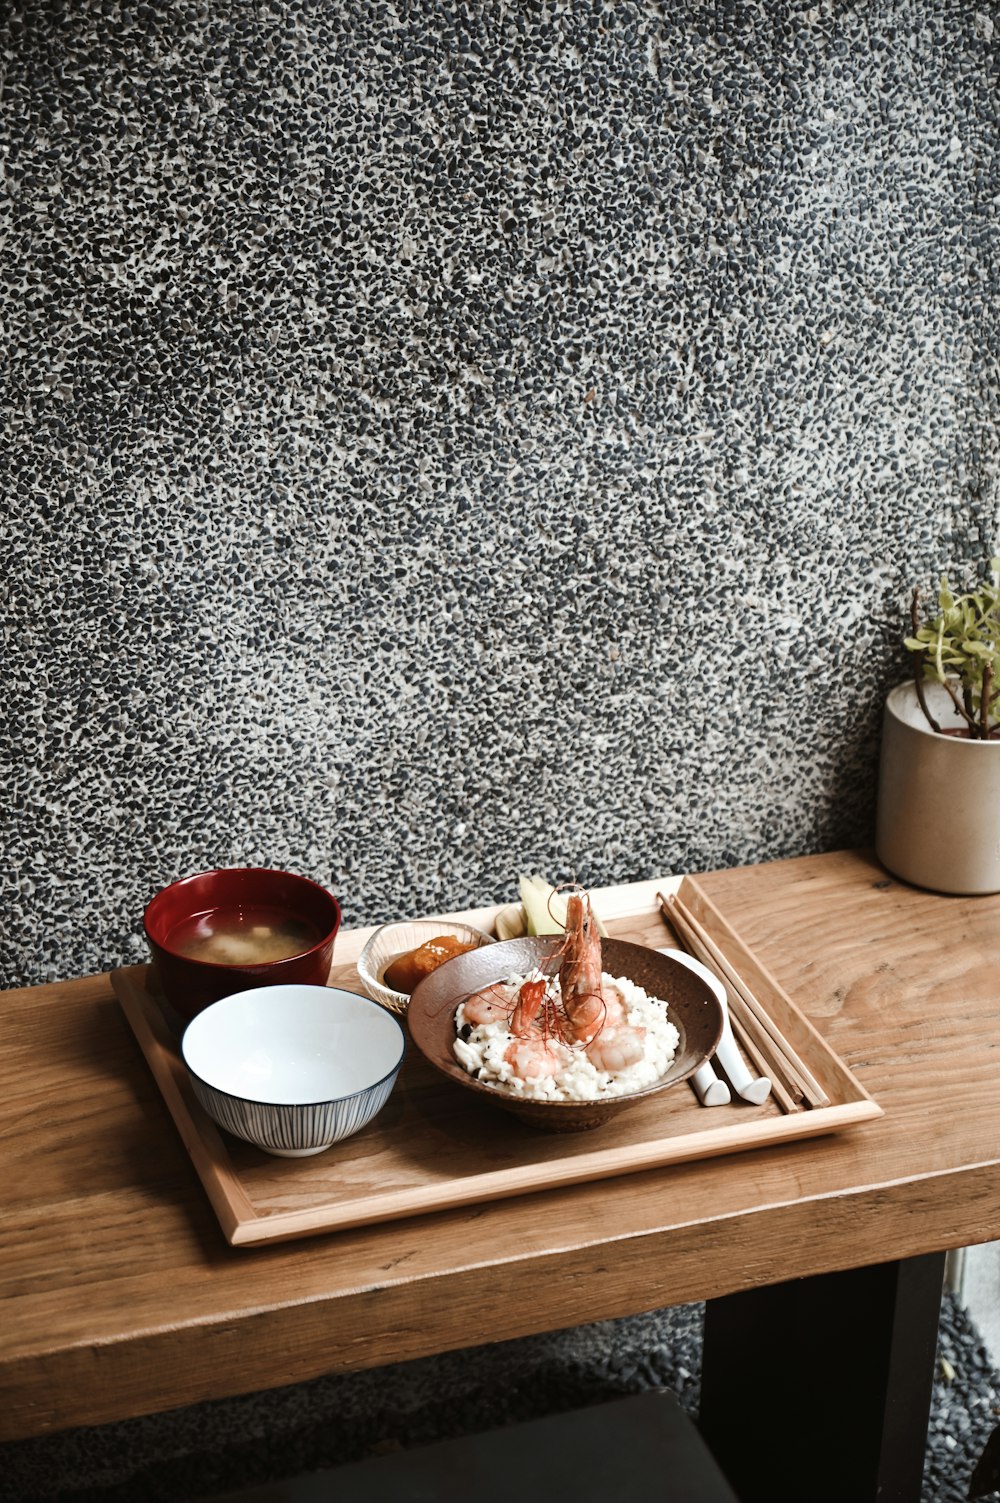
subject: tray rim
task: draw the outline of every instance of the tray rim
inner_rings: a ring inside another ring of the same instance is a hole
[[[808,1041],[809,1059],[821,1055],[826,1077],[839,1085],[841,1099],[812,1110],[746,1120],[726,1107],[708,1110],[704,1128],[574,1153],[568,1157],[506,1167],[402,1189],[260,1213],[246,1189],[223,1135],[195,1098],[162,1008],[144,985],[149,966],[139,965],[112,971],[111,984],[214,1210],[226,1240],[234,1247],[258,1246],[585,1183],[830,1133],[883,1116],[883,1111],[801,1010],[774,980],[707,897],[694,877],[685,876],[593,889],[592,898],[605,921],[650,917],[657,909],[658,893],[680,890],[697,903],[722,949],[750,957],[769,997]],[[376,925],[344,932],[333,959],[337,972],[353,964]],[[489,907],[438,916],[491,926],[502,903]]]

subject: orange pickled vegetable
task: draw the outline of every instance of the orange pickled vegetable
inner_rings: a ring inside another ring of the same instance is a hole
[[[396,991],[410,995],[420,981],[449,959],[476,948],[474,943],[464,942],[453,936],[443,935],[430,939],[418,947],[394,958],[384,970],[383,979],[386,985]]]

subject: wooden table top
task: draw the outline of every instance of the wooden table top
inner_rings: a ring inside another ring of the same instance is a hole
[[[867,852],[842,852],[702,875],[699,883],[882,1107],[884,1117],[842,1133],[295,1242],[247,1249],[228,1246],[106,975],[3,993],[0,1021],[6,1088],[0,1101],[0,1292],[4,1308],[0,1363],[0,1440],[112,1420],[314,1377],[711,1297],[796,1277],[1000,1238],[1000,1030],[994,937],[1000,932],[1000,897],[946,899],[895,883]]]

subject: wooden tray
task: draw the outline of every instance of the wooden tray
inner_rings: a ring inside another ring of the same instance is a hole
[[[757,1108],[743,1103],[704,1109],[685,1083],[624,1112],[600,1129],[574,1134],[540,1133],[437,1076],[411,1046],[394,1093],[380,1115],[360,1133],[314,1157],[298,1160],[274,1158],[218,1130],[193,1096],[179,1052],[176,1026],[147,986],[148,967],[138,966],[113,972],[112,984],[231,1245],[263,1244],[620,1175],[829,1132],[881,1116],[881,1109],[728,925],[693,878],[683,878],[678,893],[749,984],[828,1094],[830,1106],[784,1114],[771,1099]],[[612,935],[655,946],[673,943],[657,907],[657,893],[678,883],[643,883],[594,891],[594,904]],[[339,935],[330,983],[360,990],[354,963],[371,929]],[[497,909],[483,910],[461,916],[489,928]]]

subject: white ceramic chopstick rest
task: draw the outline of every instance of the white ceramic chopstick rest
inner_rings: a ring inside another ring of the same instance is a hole
[[[761,1104],[771,1094],[771,1082],[769,1078],[752,1076],[743,1059],[732,1033],[725,989],[720,979],[706,966],[685,952],[671,947],[658,947],[660,952],[680,962],[709,985],[721,1003],[723,1016],[723,1031],[715,1056],[721,1064],[733,1088],[745,1100],[753,1104]],[[701,1098],[697,1084],[695,1088]],[[702,1104],[713,1104],[706,1101]]]
[[[710,1062],[706,1062],[690,1077],[692,1086],[702,1106],[709,1107],[725,1105],[731,1103],[731,1093],[728,1085],[716,1073]]]

